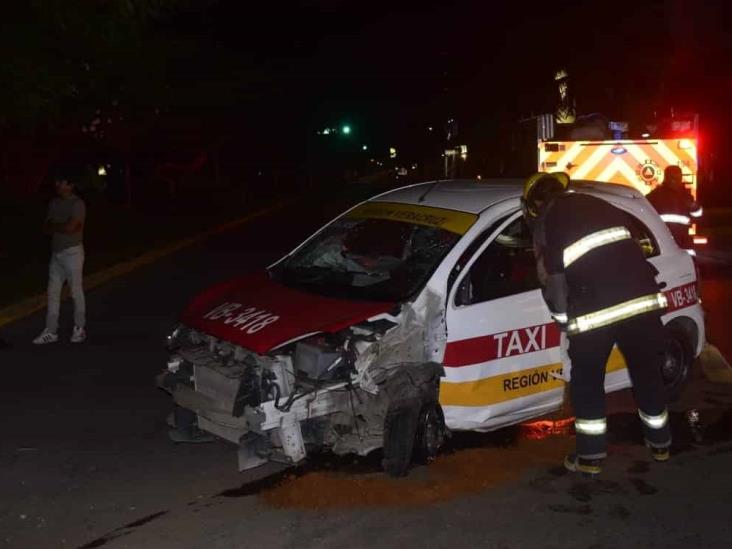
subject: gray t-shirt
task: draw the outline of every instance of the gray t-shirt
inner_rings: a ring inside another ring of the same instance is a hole
[[[77,219],[84,223],[86,213],[86,209],[84,201],[76,195],[72,195],[66,199],[58,197],[53,198],[50,202],[48,208],[47,219],[54,223],[66,223],[72,219]],[[83,238],[83,231],[69,234],[56,232],[52,233],[52,252],[58,252],[70,247],[81,245]]]

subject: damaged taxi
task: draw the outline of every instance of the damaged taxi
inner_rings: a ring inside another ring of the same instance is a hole
[[[418,184],[384,193],[346,211],[269,268],[207,289],[188,304],[169,340],[170,358],[157,383],[172,395],[177,408],[193,416],[198,429],[232,443],[237,448],[240,471],[274,461],[297,465],[314,449],[327,449],[337,454],[365,454],[382,447],[384,469],[391,475],[404,475],[414,460],[428,461],[436,455],[450,430],[488,431],[550,413],[561,406],[567,375],[560,361],[560,334],[543,300],[536,275],[531,236],[520,212],[521,181],[454,180]],[[704,320],[697,292],[697,273],[691,257],[676,245],[666,226],[642,195],[628,186],[574,181],[570,190],[602,197],[627,213],[632,234],[659,272],[658,281],[666,297],[666,358],[662,373],[669,393],[678,393],[704,343]],[[622,354],[615,348],[608,361],[605,384],[608,392],[631,386]]]

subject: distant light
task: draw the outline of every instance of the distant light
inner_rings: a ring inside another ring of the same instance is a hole
[[[412,170],[416,170],[418,166],[418,164],[414,163],[412,166]]]
[[[479,180],[483,179],[482,178],[482,177],[479,173],[477,176],[478,181]]]
[[[341,130],[343,134],[347,135],[351,133],[351,128],[349,125],[346,125],[342,126]]]
[[[327,128],[321,132],[323,133],[321,134],[325,135],[329,135],[330,133],[330,129],[327,129]]]
[[[642,133],[641,137],[644,138],[648,138],[650,137],[650,133],[644,132],[646,133]]]
[[[432,132],[433,130],[433,128],[434,127],[430,126],[426,129],[428,129],[428,131]]]
[[[619,146],[614,147],[611,149],[611,153],[614,154],[618,155],[623,154],[627,152],[627,149],[622,146],[618,145]]]
[[[106,176],[107,174],[107,172],[105,166],[99,166],[97,173],[100,176]]]
[[[678,141],[678,148],[683,150],[690,149],[693,147],[693,143],[691,140],[687,139],[682,139]]]
[[[704,245],[708,243],[708,241],[707,237],[699,236],[695,236],[693,239],[693,243],[696,244]]]
[[[389,154],[390,158],[396,158],[397,154],[396,148],[392,147],[390,147],[389,150]]]
[[[362,150],[366,151],[368,149],[367,145],[362,145]]]

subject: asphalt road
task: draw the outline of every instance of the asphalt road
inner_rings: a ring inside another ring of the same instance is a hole
[[[187,299],[210,283],[263,267],[316,228],[341,206],[304,202],[176,254],[88,293],[89,341],[79,346],[63,343],[35,349],[29,342],[44,325],[41,313],[6,327],[3,334],[15,344],[13,349],[0,352],[0,418],[0,542],[10,547],[191,547],[403,547],[729,547],[732,542],[732,385],[710,385],[698,370],[683,398],[673,406],[674,456],[669,464],[653,464],[638,442],[640,433],[629,392],[610,396],[611,457],[600,481],[589,481],[564,474],[556,467],[558,456],[573,443],[568,435],[539,433],[538,429],[508,429],[492,435],[456,437],[451,455],[439,466],[418,468],[405,480],[385,480],[370,460],[353,461],[320,459],[295,475],[276,477],[277,485],[250,483],[257,476],[238,474],[234,449],[225,443],[174,446],[166,436],[170,397],[154,387],[153,379],[166,362],[162,342]],[[732,307],[731,278],[720,260],[709,272],[708,293],[703,293],[713,336],[726,353],[731,350],[726,312]],[[692,409],[701,420],[692,430],[687,420]],[[70,330],[70,306],[63,310],[67,338]]]

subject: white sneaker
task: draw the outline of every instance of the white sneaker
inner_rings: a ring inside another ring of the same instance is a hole
[[[70,341],[72,343],[81,343],[85,341],[86,337],[86,333],[85,329],[80,327],[74,326],[72,334]]]
[[[54,343],[58,341],[58,335],[49,331],[46,329],[44,329],[39,336],[38,336],[33,340],[33,344],[40,345],[48,344],[50,343]]]

